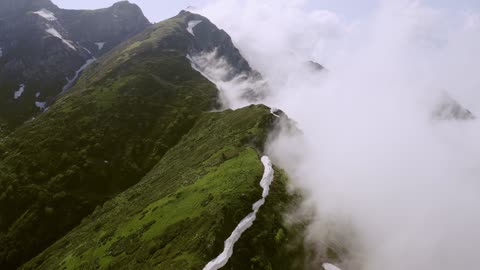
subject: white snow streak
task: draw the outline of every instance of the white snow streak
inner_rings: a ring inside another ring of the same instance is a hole
[[[54,14],[54,13],[46,9],[42,9],[33,13],[36,14],[40,16],[49,21],[56,21],[57,19]]]
[[[107,42],[98,42],[94,44],[98,47],[99,52],[100,51],[101,51],[106,43]]]
[[[188,24],[187,30],[191,35],[195,36],[194,32],[193,31],[194,27],[195,27],[203,21],[201,20],[191,20],[193,21],[189,21]]]
[[[263,176],[260,185],[263,188],[262,199],[253,204],[252,212],[240,222],[231,235],[225,242],[224,250],[220,255],[206,265],[202,270],[217,270],[221,268],[226,265],[229,259],[233,253],[233,248],[235,244],[246,230],[252,226],[256,218],[256,215],[260,208],[265,202],[266,197],[269,195],[270,186],[273,180],[274,172],[271,161],[270,161],[269,157],[265,156],[261,159],[265,168]]]
[[[327,263],[325,263],[322,265],[325,270],[342,270],[334,265]]]
[[[46,102],[37,102],[39,101],[35,102],[35,106],[41,110],[43,110],[41,111],[45,110],[46,106]]]
[[[63,36],[55,29],[53,28],[49,28],[45,31],[48,33],[62,40],[62,42],[72,49],[76,51],[77,50],[70,41],[67,40],[63,38]]]
[[[88,51],[88,55],[89,53],[92,57],[93,56],[92,52],[88,49],[84,47],[82,47],[87,53]]]
[[[71,79],[67,78],[67,84],[63,87],[62,92],[62,94],[68,90],[70,88],[71,88],[76,81],[84,70],[97,59],[95,58],[93,58],[88,60],[87,59],[86,63],[77,70],[73,78]]]
[[[277,114],[275,113],[279,111],[277,110],[279,109],[273,108],[270,109],[271,114],[278,118],[279,118],[281,117]]]
[[[15,91],[14,95],[14,99],[18,99],[23,95],[25,88],[25,84],[21,84],[18,90],[16,91]]]

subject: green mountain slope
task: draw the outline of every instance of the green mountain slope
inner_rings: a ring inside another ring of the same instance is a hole
[[[260,180],[264,169],[259,159],[266,139],[276,119],[265,106],[253,106],[236,111],[208,112],[217,107],[218,92],[215,86],[192,67],[187,55],[214,51],[232,66],[229,75],[256,74],[233,44],[229,36],[204,17],[182,11],[178,16],[152,26],[105,54],[85,70],[76,85],[62,96],[46,111],[33,120],[26,122],[0,141],[0,269],[15,269],[30,260],[23,269],[151,269],[199,269],[222,251],[224,241],[238,224],[251,210],[252,204],[261,197]],[[291,242],[299,236],[299,231],[284,226],[282,214],[295,203],[295,198],[286,192],[286,176],[277,168],[271,194],[258,216],[258,220],[238,243],[238,248],[227,268],[233,269],[283,269],[300,269],[304,252],[302,241]],[[194,29],[189,26],[192,21],[201,21]]]
[[[252,204],[262,197],[259,184],[264,168],[259,158],[263,144],[276,119],[265,106],[252,106],[240,110],[204,114],[193,128],[176,146],[172,148],[141,182],[99,208],[70,233],[22,268],[29,269],[200,269],[223,250],[223,243],[237,225],[251,210]],[[248,235],[240,241],[229,269],[293,269],[294,253],[298,254],[303,251],[290,252],[286,245],[289,229],[284,227],[282,215],[293,200],[286,191],[286,179],[281,170],[276,169],[274,182],[266,204],[260,211],[258,219]]]
[[[168,149],[174,145],[188,132],[202,112],[212,109],[216,105],[217,95],[216,87],[194,70],[186,57],[188,51],[217,46],[232,48],[229,52],[240,55],[228,38],[199,42],[186,30],[189,19],[199,16],[187,13],[181,15],[149,28],[103,57],[88,69],[74,88],[47,111],[34,120],[26,123],[0,143],[0,267],[11,268],[31,258],[74,227],[97,206],[139,181],[162,157]],[[222,36],[227,35],[202,17],[209,28],[208,34]]]

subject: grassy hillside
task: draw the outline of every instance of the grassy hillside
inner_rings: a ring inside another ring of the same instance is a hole
[[[237,225],[251,210],[252,204],[261,197],[260,181],[264,169],[259,157],[267,134],[274,122],[274,118],[266,106],[252,106],[240,110],[204,114],[190,132],[176,146],[172,148],[141,182],[97,209],[75,229],[36,258],[21,268],[28,269],[200,269],[223,250],[223,243]],[[292,269],[293,255],[302,253],[301,249],[290,253],[287,245],[290,230],[284,227],[281,215],[293,201],[286,191],[286,177],[277,168],[271,194],[259,214],[257,223],[250,229],[246,237],[239,242],[238,249],[229,269]]]
[[[208,111],[216,105],[217,91],[214,85],[193,70],[185,57],[192,37],[186,30],[185,16],[179,16],[150,28],[105,56],[87,70],[74,88],[47,111],[34,120],[26,123],[0,143],[0,268],[9,269],[29,259],[58,239],[75,226],[98,205],[138,182],[191,128],[203,111]]]
[[[236,226],[251,210],[252,204],[261,197],[260,180],[264,169],[260,160],[264,142],[276,119],[265,106],[253,106],[236,111],[208,112],[216,106],[218,93],[215,86],[192,68],[185,55],[219,47],[229,62],[238,62],[234,72],[252,72],[250,68],[224,31],[219,30],[205,18],[184,11],[178,16],[153,26],[114,49],[89,67],[75,86],[39,117],[26,123],[2,139],[0,134],[0,269],[14,269],[26,262],[23,269],[200,269],[222,251],[224,241]],[[301,228],[288,228],[283,225],[282,214],[295,203],[295,198],[287,194],[285,174],[277,168],[271,194],[258,216],[258,220],[239,242],[228,269],[302,269],[302,261],[294,260],[306,254],[301,241],[295,242]],[[189,20],[202,19],[194,36],[186,30]]]

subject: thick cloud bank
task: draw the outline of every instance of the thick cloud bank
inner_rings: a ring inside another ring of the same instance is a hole
[[[344,269],[389,270],[404,269],[417,270],[478,269],[480,244],[480,126],[477,119],[480,114],[480,55],[480,16],[473,11],[453,12],[424,4],[420,1],[382,1],[372,15],[360,21],[351,21],[330,11],[307,10],[308,1],[274,0],[222,0],[213,2],[199,11],[226,30],[252,66],[262,73],[270,85],[271,93],[260,102],[283,110],[298,123],[302,138],[285,132],[271,140],[269,155],[289,172],[295,184],[306,191],[309,204],[315,206],[316,218],[310,229],[310,240],[321,246],[328,241],[345,243],[350,251],[340,266]],[[469,117],[434,117],[435,110],[461,105]],[[306,64],[310,59],[324,65],[328,71],[317,71]],[[241,95],[229,94],[230,103],[241,104]],[[453,103],[445,106],[445,96]]]

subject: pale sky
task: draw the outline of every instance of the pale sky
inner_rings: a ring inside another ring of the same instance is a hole
[[[151,22],[158,22],[167,18],[172,17],[179,13],[183,9],[189,6],[202,6],[208,1],[206,0],[140,0],[131,0],[129,1],[140,6],[145,14]],[[61,8],[72,9],[96,9],[110,6],[119,0],[84,0],[80,1],[72,0],[51,0]]]
[[[138,4],[150,21],[157,22],[176,15],[181,10],[189,6],[193,6],[200,7],[206,4],[209,0],[131,0],[129,1]],[[365,16],[373,9],[380,0],[312,0],[307,2],[310,9],[328,9],[348,18],[353,19]],[[480,10],[480,0],[423,0],[436,7],[451,9],[461,12],[465,11]],[[118,1],[116,0],[84,0],[80,1],[68,0],[53,0],[53,2],[62,8],[75,9],[93,9],[107,7]]]

